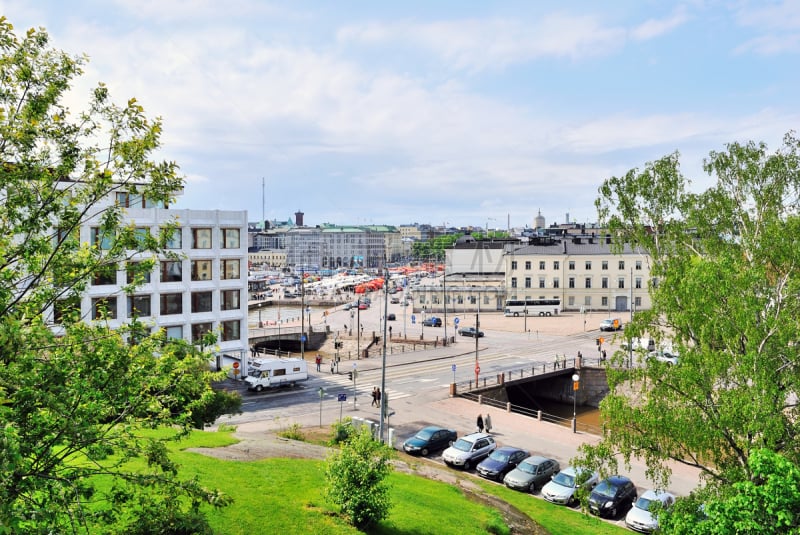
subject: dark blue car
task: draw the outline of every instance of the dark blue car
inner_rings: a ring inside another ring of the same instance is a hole
[[[502,481],[505,475],[516,467],[522,461],[531,455],[527,451],[519,448],[507,446],[496,449],[476,467],[477,473],[485,478],[497,481]]]
[[[457,434],[455,430],[443,428],[435,426],[430,426],[422,429],[403,443],[403,450],[408,453],[426,456],[431,452],[443,449],[449,446],[451,442],[457,440]]]

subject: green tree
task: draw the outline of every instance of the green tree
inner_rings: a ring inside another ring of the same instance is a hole
[[[678,535],[724,535],[734,533],[746,533],[752,535],[795,534],[800,532],[800,467],[768,449],[753,450],[748,459],[751,479],[734,483],[725,493],[713,496],[692,496],[679,506],[665,512],[660,519],[660,525],[663,532]]]
[[[135,253],[140,261],[129,273],[136,279],[151,270],[169,235],[143,236],[124,223],[124,206],[113,202],[115,192],[122,191],[155,204],[169,203],[183,184],[176,163],[153,161],[151,156],[160,146],[161,121],[150,121],[133,98],[121,107],[112,103],[103,84],[92,91],[86,110],[75,115],[61,103],[73,79],[81,75],[85,59],[51,49],[46,31],[31,29],[19,38],[6,18],[0,18],[0,533],[127,532],[142,519],[167,518],[173,523],[162,526],[162,534],[181,524],[202,530],[201,504],[224,505],[229,499],[178,476],[163,441],[177,439],[188,429],[212,421],[223,411],[239,409],[237,396],[212,390],[207,355],[182,341],[170,340],[139,322],[112,331],[104,321],[84,322],[77,304],[94,274],[116,274]],[[142,426],[162,426],[173,431],[168,438],[145,439],[140,436]],[[90,220],[97,229],[96,240],[82,242],[79,230]],[[147,469],[135,469],[134,459],[146,460]]]
[[[676,153],[604,182],[597,203],[601,223],[609,228],[617,245],[631,243],[650,254],[652,281],[649,287],[653,308],[637,312],[625,336],[651,335],[660,343],[668,340],[681,357],[675,367],[649,359],[630,369],[622,366],[627,355],[617,354],[608,370],[610,394],[600,405],[606,428],[598,445],[583,447],[582,461],[616,471],[615,454],[619,453],[627,466],[634,455],[646,460],[649,478],[660,488],[668,487],[670,471],[665,461],[675,461],[701,469],[709,493],[722,492],[739,482],[754,481],[751,453],[763,449],[778,452],[794,465],[800,456],[798,407],[792,395],[799,390],[798,336],[800,241],[800,161],[797,138],[790,132],[779,150],[771,154],[763,143],[730,143],[723,152],[711,152],[703,169],[717,181],[702,193],[690,193]]]
[[[394,468],[390,462],[395,453],[389,446],[373,439],[370,429],[364,426],[341,443],[340,449],[331,454],[326,464],[327,496],[334,504],[338,505],[353,525],[359,528],[365,528],[385,518],[388,514],[391,504],[388,484],[384,481]]]

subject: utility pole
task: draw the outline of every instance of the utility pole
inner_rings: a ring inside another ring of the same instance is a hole
[[[387,408],[386,397],[386,370],[387,348],[387,330],[388,320],[383,322],[383,347],[381,373],[381,399],[379,403],[380,407],[379,440],[385,443],[384,434],[384,423],[386,419]],[[388,309],[388,288],[389,272],[385,265],[385,257],[384,259],[384,308],[385,314]]]

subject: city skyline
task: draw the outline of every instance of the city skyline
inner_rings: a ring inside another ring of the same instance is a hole
[[[106,82],[115,103],[135,97],[150,116],[164,119],[163,147],[158,157],[178,162],[188,183],[175,208],[248,210],[248,220],[293,220],[296,210],[304,213],[305,224],[402,225],[507,228],[531,226],[540,210],[547,223],[593,223],[597,219],[593,204],[602,181],[679,150],[683,172],[699,190],[712,182],[702,170],[702,158],[732,142],[763,141],[776,151],[785,133],[798,127],[800,76],[794,67],[800,48],[800,6],[795,2],[719,2],[647,3],[625,0],[610,5],[571,1],[554,6],[514,1],[488,4],[451,2],[394,4],[240,1],[223,5],[212,1],[79,1],[66,3],[3,1],[3,13],[21,35],[30,27],[44,27],[51,36],[51,45],[72,55],[86,54],[90,60],[67,102],[75,116],[86,103],[89,89]]]

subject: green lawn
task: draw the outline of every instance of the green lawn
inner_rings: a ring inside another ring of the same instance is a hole
[[[229,432],[194,432],[191,436],[173,447],[175,461],[179,464],[181,477],[197,476],[205,486],[218,488],[235,499],[231,506],[218,510],[210,510],[209,518],[216,533],[227,535],[270,533],[291,535],[308,533],[323,534],[350,534],[361,533],[339,517],[335,508],[323,498],[324,461],[302,459],[266,459],[253,462],[226,461],[183,450],[196,447],[219,447],[235,442]],[[387,519],[369,532],[376,535],[418,535],[433,533],[440,535],[489,534],[504,533],[502,517],[498,511],[468,499],[457,486],[402,473],[393,473],[389,480],[392,490],[393,506]],[[538,498],[481,480],[477,481],[487,494],[495,495],[527,514],[552,534],[621,534],[627,531],[571,509],[550,504]]]

